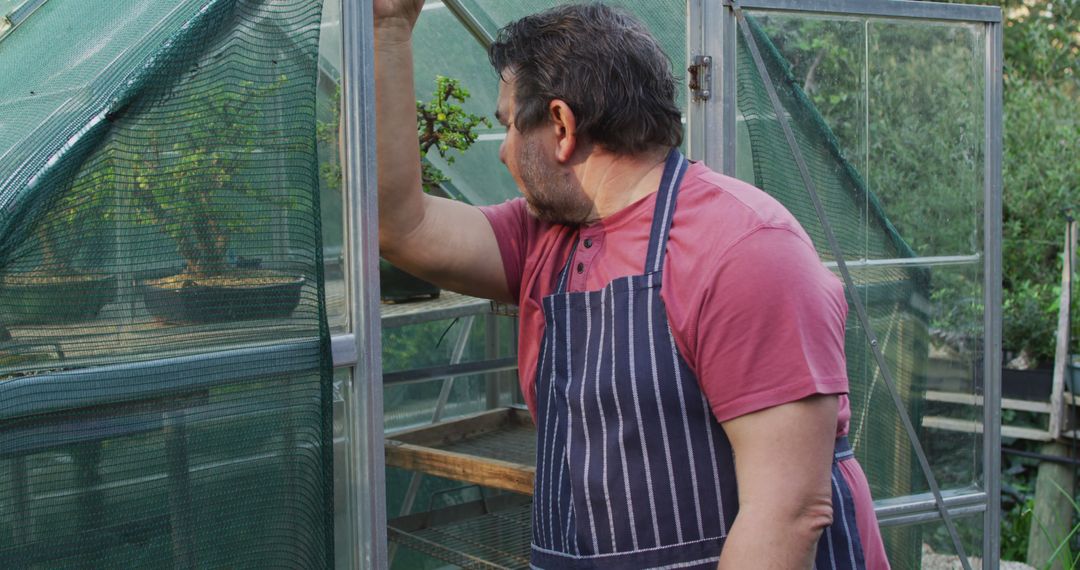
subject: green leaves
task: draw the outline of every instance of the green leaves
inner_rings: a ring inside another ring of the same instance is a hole
[[[461,106],[470,96],[469,92],[461,87],[459,80],[437,75],[435,89],[431,100],[427,103],[416,101],[417,123],[417,130],[421,156],[425,157],[432,148],[449,164],[453,164],[456,157],[448,152],[452,150],[463,152],[472,146],[477,140],[476,128],[482,125],[490,127],[490,121],[485,117],[465,112]],[[424,190],[429,192],[448,179],[437,167],[425,162],[422,169],[422,183]]]

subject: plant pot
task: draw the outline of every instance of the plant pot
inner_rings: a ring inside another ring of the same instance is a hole
[[[396,267],[384,260],[380,259],[380,286],[382,302],[396,303],[437,298],[441,291],[436,285],[414,276]]]
[[[5,325],[34,325],[57,324],[89,320],[95,318],[103,306],[113,301],[116,294],[116,283],[113,275],[93,274],[53,275],[45,274],[10,274],[0,278],[0,321]]]
[[[1032,401],[1049,401],[1053,382],[1053,371],[1049,369],[1040,369],[1022,370],[1002,368],[1002,394],[1004,398]]]
[[[204,323],[288,317],[298,305],[305,280],[304,276],[291,276],[268,271],[247,271],[233,274],[203,278],[192,278],[180,276],[144,281],[139,284],[147,310],[156,317],[169,322]]]

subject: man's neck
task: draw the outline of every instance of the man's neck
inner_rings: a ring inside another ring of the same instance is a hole
[[[595,150],[583,161],[574,167],[575,172],[583,190],[595,206],[589,219],[590,223],[606,218],[652,193],[657,191],[662,178],[668,149],[662,149],[632,156],[619,156],[600,150]]]

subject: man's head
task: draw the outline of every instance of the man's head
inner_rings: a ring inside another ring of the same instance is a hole
[[[515,116],[505,118],[523,134],[550,121],[549,103],[554,100],[564,100],[574,114],[578,136],[585,142],[597,145],[616,155],[633,155],[678,146],[682,140],[681,114],[675,99],[677,90],[670,63],[655,40],[642,23],[625,11],[600,4],[579,4],[561,6],[517,20],[503,28],[489,50],[490,61],[503,79],[515,83]]]

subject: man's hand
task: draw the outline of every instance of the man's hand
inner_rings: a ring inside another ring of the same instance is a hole
[[[418,18],[425,0],[374,0],[373,5],[374,22],[376,29],[390,27],[397,27],[411,32]]]
[[[819,395],[738,417],[723,424],[733,447],[738,485],[739,511],[724,546],[719,566],[721,570],[750,568],[788,570],[812,568],[820,533],[832,523],[831,468],[834,451],[838,406],[838,396]]]

